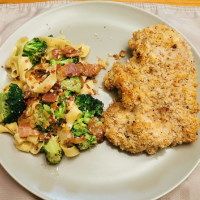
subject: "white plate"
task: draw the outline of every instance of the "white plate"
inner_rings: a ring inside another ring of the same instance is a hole
[[[174,148],[163,150],[157,154],[152,156],[140,155],[129,155],[109,146],[106,142],[94,148],[90,151],[83,153],[78,157],[70,160],[66,158],[62,160],[61,164],[56,167],[45,164],[43,155],[34,157],[34,156],[17,151],[14,146],[12,138],[7,135],[0,135],[0,162],[10,175],[22,185],[35,194],[45,199],[64,200],[119,200],[123,199],[130,200],[134,200],[155,199],[170,191],[185,179],[197,165],[200,155],[200,140],[191,145],[184,145]],[[94,61],[97,57],[106,58],[108,53],[116,53],[123,49],[127,48],[127,42],[130,37],[132,32],[139,29],[153,24],[162,22],[162,20],[139,9],[127,5],[103,2],[90,2],[61,7],[49,11],[29,21],[16,31],[2,46],[0,50],[0,64],[3,65],[17,39],[23,36],[33,37],[43,35],[58,34],[61,30],[65,33],[67,37],[75,43],[83,42],[91,46],[91,53],[88,60]],[[108,105],[112,98],[100,88],[100,98]],[[0,86],[3,86],[7,80],[5,71],[0,68],[1,79]],[[194,50],[195,61],[199,64],[199,58]],[[99,78],[102,79],[103,72]]]

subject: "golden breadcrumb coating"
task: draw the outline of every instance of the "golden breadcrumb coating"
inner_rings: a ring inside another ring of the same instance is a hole
[[[199,110],[197,99],[197,77],[195,66],[190,48],[181,35],[171,28],[162,24],[158,24],[133,33],[133,37],[129,42],[129,46],[133,52],[133,56],[129,62],[125,63],[117,62],[104,78],[104,84],[107,89],[111,90],[116,87],[121,93],[121,102],[113,103],[104,114],[106,132],[106,136],[110,142],[124,150],[128,151],[132,153],[137,153],[145,151],[149,154],[154,154],[161,148],[167,147],[171,145],[174,146],[178,144],[194,142],[197,138],[197,133],[199,126],[199,119],[196,117]]]

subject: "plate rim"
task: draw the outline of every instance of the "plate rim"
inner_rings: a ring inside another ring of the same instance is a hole
[[[119,5],[137,10],[141,12],[146,13],[160,20],[161,22],[166,24],[171,27],[179,33],[187,42],[190,46],[192,51],[194,51],[200,61],[200,54],[194,45],[190,42],[189,38],[185,35],[177,28],[170,24],[164,19],[157,15],[143,9],[144,8],[137,7],[134,5],[122,2],[115,2],[110,0],[108,1],[100,0],[96,0],[90,1],[92,0],[87,0],[83,2],[69,2],[63,5],[60,5],[54,8],[49,8],[45,11],[30,19],[17,28],[13,33],[9,35],[9,37],[0,45],[0,49],[7,45],[6,44],[13,36],[15,33],[28,24],[32,22],[31,21],[42,17],[42,16],[55,11],[66,7],[77,6],[85,4],[108,4]],[[40,190],[36,190],[24,184],[23,181],[19,180],[15,175],[15,173],[13,173],[9,170],[7,170],[7,166],[6,163],[2,164],[2,161],[0,156],[0,164],[9,176],[17,183],[30,193],[34,194],[36,196],[41,198],[45,200],[54,200],[54,199],[42,193],[41,192]],[[194,165],[192,169],[190,169],[186,175],[181,178],[181,180],[176,183],[166,191],[148,200],[155,200],[160,198],[174,190],[176,188],[187,179],[200,163],[200,156],[199,154],[199,158]]]

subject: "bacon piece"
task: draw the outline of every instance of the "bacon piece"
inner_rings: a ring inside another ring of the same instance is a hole
[[[82,72],[81,76],[82,74],[82,76],[93,77],[97,75],[100,71],[102,68],[102,66],[97,64],[91,64],[87,63],[83,64],[81,62],[82,66],[81,64]]]
[[[64,68],[63,72],[66,77],[79,76],[80,76],[81,72],[82,74],[82,69],[79,64],[71,63],[66,65],[62,68]]]
[[[53,49],[52,52],[52,56],[57,59],[61,58],[59,57],[63,57],[63,56],[68,58],[73,57],[79,57],[81,52],[79,51],[81,50],[77,50],[70,46],[66,46],[62,49]]]
[[[68,137],[67,142],[74,144],[79,144],[85,141],[85,138],[83,137],[72,137],[74,138],[69,138]]]
[[[49,92],[45,94],[42,96],[42,101],[46,102],[47,103],[54,103],[57,99],[57,95],[54,93]]]
[[[26,89],[24,86],[23,90],[24,88],[23,92],[24,90],[24,100],[25,98],[26,102],[30,100],[28,99],[32,99],[32,100],[37,98],[38,94],[37,93],[33,93],[30,89],[30,87],[29,89],[27,85]]]
[[[62,50],[60,49],[53,49],[52,52],[52,56],[57,59],[62,55]]]
[[[78,62],[80,63],[74,64],[76,63],[70,63],[63,66],[58,65],[57,68],[57,76],[59,80],[62,80],[66,78],[67,77],[80,76],[93,77],[97,75],[100,71],[102,68],[101,66],[96,64],[82,63]]]
[[[79,57],[80,55],[80,51],[73,48],[74,47],[68,46],[64,46],[66,47],[62,49],[62,54],[66,57]]]
[[[64,143],[67,147],[71,147],[75,145],[73,144],[80,144],[84,142],[85,140],[85,138],[83,137],[75,137],[77,138],[73,137],[71,138],[67,138]]]
[[[52,90],[56,91],[56,93],[59,89],[60,91],[61,86],[57,81],[52,88]]]
[[[95,117],[91,119],[88,124],[88,128],[91,134],[95,135],[98,143],[99,143],[103,142],[104,138],[104,133],[105,135],[103,123],[99,122],[97,118]]]
[[[29,118],[23,118],[22,119],[23,115],[19,118],[18,123],[18,132],[20,137],[23,138],[27,137],[31,135],[39,135],[39,132],[31,127],[30,125],[30,121]]]
[[[39,136],[38,140],[39,138],[39,141],[47,141],[51,138],[51,134],[50,133],[46,134],[42,133],[42,135],[40,132]]]

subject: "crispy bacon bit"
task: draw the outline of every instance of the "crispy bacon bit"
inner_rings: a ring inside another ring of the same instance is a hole
[[[73,138],[69,138],[67,141],[74,144],[79,144],[85,141],[85,138],[83,137],[71,137]]]
[[[115,60],[118,60],[125,57],[127,53],[126,51],[122,50],[117,54],[114,54],[113,56]]]
[[[121,50],[119,54],[120,57],[123,58],[126,56],[127,52],[125,50]]]
[[[64,74],[65,72],[65,76],[70,77],[75,76],[79,76],[81,72],[81,69],[78,64],[72,63],[68,64],[63,67],[65,69]]]
[[[52,56],[57,59],[62,55],[62,50],[58,49],[53,49],[52,52]]]
[[[67,77],[80,76],[93,77],[97,75],[100,71],[102,68],[101,66],[96,64],[82,63],[78,62],[80,63],[74,64],[76,63],[70,63],[63,66],[58,65],[57,68],[57,76],[59,80],[62,80],[66,78]]]
[[[95,135],[98,143],[99,143],[103,142],[104,138],[104,133],[105,135],[104,130],[104,128],[103,123],[99,122],[97,118],[95,117],[91,119],[88,124],[88,128],[91,134]]]
[[[79,51],[81,50],[77,50],[70,46],[66,46],[62,49],[53,49],[52,51],[52,55],[55,59],[59,59],[59,58],[64,56],[66,57],[70,57],[68,58],[73,57],[79,57],[81,52]]]
[[[53,75],[56,71],[55,70],[51,70],[51,72]]]
[[[35,75],[39,77],[43,77],[41,76],[46,75],[46,70],[44,69],[35,69],[34,72]]]
[[[48,103],[54,103],[57,99],[57,95],[55,93],[51,93],[49,92],[45,94],[42,96],[42,101]]]
[[[62,54],[66,57],[79,57],[80,55],[80,50],[77,50],[70,46],[65,46],[64,50],[63,48],[62,50]]]
[[[93,77],[97,75],[100,71],[102,68],[102,66],[100,65],[94,64],[90,64],[86,63],[84,64],[80,63],[82,64],[81,66],[82,70],[82,74],[81,75],[89,77]]]
[[[79,144],[84,142],[85,140],[85,138],[83,137],[78,137],[74,138],[76,137],[70,137],[72,138],[67,138],[64,143],[67,147],[71,147],[75,144]]]
[[[55,110],[59,107],[58,106],[56,102],[52,104],[51,103],[51,108]]]
[[[61,86],[57,81],[52,88],[52,90],[57,91],[61,88]]]
[[[39,95],[37,93],[33,93],[27,85],[24,85],[23,88],[24,94],[24,98],[27,102],[28,99],[33,99],[37,97]]]
[[[42,141],[47,141],[51,138],[51,134],[50,133],[46,134],[42,133],[42,135],[40,132],[39,136],[38,140],[39,138],[39,141],[44,142]]]
[[[45,80],[50,74],[50,72],[48,71],[46,71],[45,67],[44,69],[45,66],[41,64],[38,65],[34,67],[34,68],[27,72],[26,76],[30,79],[28,80],[32,80],[33,76],[37,81],[41,82]]]

